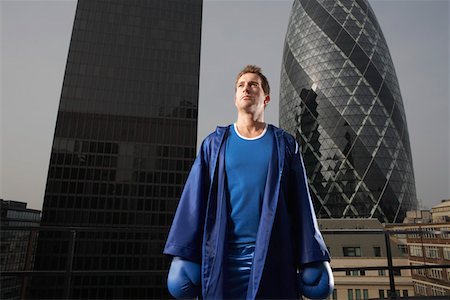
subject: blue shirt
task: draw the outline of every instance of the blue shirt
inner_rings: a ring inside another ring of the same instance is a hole
[[[269,163],[271,158],[274,144],[273,130],[268,128],[267,124],[261,135],[253,138],[247,138],[240,135],[235,124],[230,129],[230,134],[226,142],[225,161],[225,168],[227,181],[228,195],[228,203],[229,217],[228,222],[229,242],[234,243],[255,243],[257,232],[261,214],[261,205],[264,194]]]

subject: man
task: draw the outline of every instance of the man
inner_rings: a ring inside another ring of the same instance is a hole
[[[332,292],[334,284],[329,261],[329,255],[318,228],[307,185],[306,176],[298,146],[294,138],[283,130],[264,122],[264,111],[270,100],[270,90],[268,82],[258,66],[248,65],[238,74],[235,85],[235,104],[238,116],[235,124],[225,127],[219,127],[203,141],[184,188],[166,244],[164,253],[174,257],[169,271],[168,289],[175,298],[191,298],[202,295],[204,299],[252,299],[259,298],[296,299],[302,294],[309,298],[325,298]]]

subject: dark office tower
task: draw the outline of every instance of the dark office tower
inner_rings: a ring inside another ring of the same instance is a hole
[[[293,6],[287,31],[282,63],[280,97],[280,126],[294,135],[300,144],[317,214],[319,218],[340,218],[353,217],[376,218],[383,222],[401,222],[405,216],[406,211],[417,207],[417,203],[411,153],[406,120],[402,99],[392,60],[383,34],[372,9],[366,0],[295,0]]]
[[[30,294],[35,298],[127,299],[131,298],[148,299],[169,297],[165,286],[168,262],[161,253],[183,185],[196,153],[197,115],[202,6],[202,0],[78,0],[54,137],[44,201],[42,225],[52,227],[41,230],[35,269],[67,271],[64,276],[35,276]]]

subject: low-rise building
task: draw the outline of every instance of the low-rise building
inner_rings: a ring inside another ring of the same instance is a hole
[[[331,263],[332,269],[341,268],[388,267],[386,240],[383,233],[384,227],[377,219],[355,219],[319,219],[318,222],[328,248],[332,257]],[[390,284],[388,270],[384,269],[380,270],[357,270],[341,272],[334,272],[335,284],[335,289],[330,299],[347,299],[351,300],[364,299],[385,298],[389,297]],[[395,288],[398,296],[406,297],[415,295],[410,270],[394,269]],[[392,261],[394,266],[403,266],[408,265],[408,256],[399,249],[393,240],[391,240]],[[340,232],[331,232],[327,233],[327,230]]]
[[[425,296],[450,296],[450,269],[446,268],[438,267],[438,265],[450,265],[450,200],[442,200],[442,202],[431,209],[428,214],[420,214],[426,218],[416,218],[413,223],[410,219],[405,219],[404,224],[392,224],[386,225],[388,229],[409,231],[412,233],[398,234],[398,244],[407,249],[410,265],[414,266],[427,265],[436,265],[436,268],[418,269],[412,270],[412,278],[416,295]],[[419,212],[411,212],[410,215],[415,214],[419,216]]]
[[[32,269],[34,250],[36,243],[36,235],[30,231],[13,229],[7,228],[11,226],[35,226],[39,225],[41,213],[40,210],[28,209],[26,203],[22,202],[0,199],[0,218],[1,222],[0,241],[0,271],[21,271],[25,269]],[[25,282],[23,278],[8,276],[2,276],[0,280],[1,289],[0,290],[0,299],[22,299],[22,293]]]

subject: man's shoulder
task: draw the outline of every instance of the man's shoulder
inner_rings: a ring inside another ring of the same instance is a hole
[[[270,125],[273,129],[274,133],[285,140],[287,142],[291,144],[291,143],[295,144],[296,141],[295,140],[294,136],[285,130],[274,125]]]
[[[215,130],[206,136],[203,140],[201,145],[201,149],[204,153],[208,153],[215,150],[216,151],[218,150],[218,146],[220,146],[221,142],[226,134],[230,125],[226,126],[217,126]]]
[[[217,126],[215,130],[209,134],[204,138],[204,143],[207,142],[215,141],[215,140],[219,139],[224,136],[228,129],[231,125],[223,126],[219,126],[221,125]]]

